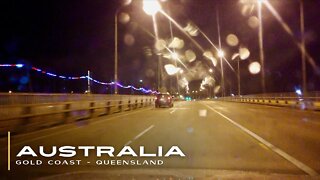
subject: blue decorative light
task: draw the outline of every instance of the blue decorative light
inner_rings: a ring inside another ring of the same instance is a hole
[[[137,91],[140,91],[147,94],[151,93],[154,94],[158,94],[159,92],[148,89],[142,88],[143,87],[138,88],[133,86],[134,85],[123,85],[118,82],[102,82],[98,80],[92,78],[88,76],[70,76],[58,75],[53,73],[47,72],[39,68],[32,66],[31,70],[35,71],[48,76],[53,77],[57,77],[61,79],[77,80],[82,79],[87,79],[94,82],[95,83],[103,85],[107,85],[112,86],[110,85],[115,85],[121,88],[127,89],[131,89],[130,88]],[[0,64],[0,67],[11,67],[22,68],[26,65],[22,64]]]

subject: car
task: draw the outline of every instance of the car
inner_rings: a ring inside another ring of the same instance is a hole
[[[155,107],[157,108],[165,106],[166,107],[173,107],[173,99],[171,95],[166,93],[161,93],[157,95],[156,94],[155,101]]]

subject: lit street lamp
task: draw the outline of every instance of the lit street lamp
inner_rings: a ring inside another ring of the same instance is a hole
[[[260,55],[261,73],[261,79],[262,93],[265,93],[266,91],[265,78],[264,55],[263,37],[263,31],[262,14],[262,0],[259,0],[257,1],[258,5],[258,9],[257,7],[258,12],[259,26],[259,33],[258,31],[259,39],[259,49]]]
[[[305,96],[307,92],[307,84],[306,67],[306,50],[305,45],[304,30],[305,32],[304,23],[304,13],[303,0],[300,0],[300,22],[301,40],[301,52],[302,70],[302,91]]]
[[[217,55],[218,55],[219,58],[223,58],[224,56],[224,52],[221,50],[219,50]]]
[[[160,3],[156,0],[143,0],[143,9],[147,15],[152,15],[153,22],[153,26],[155,34],[155,46],[157,42],[158,42],[159,38],[157,27],[156,20],[155,16],[157,12],[161,11],[161,7]],[[157,82],[158,90],[160,90],[161,85],[160,81],[162,80],[161,65],[161,56],[158,56],[158,80]]]
[[[148,15],[152,15],[152,16],[154,15],[161,10],[161,6],[159,2],[156,0],[144,0],[143,3],[143,9]]]

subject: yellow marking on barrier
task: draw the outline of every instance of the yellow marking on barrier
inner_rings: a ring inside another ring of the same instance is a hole
[[[270,150],[268,147],[263,144],[259,142],[258,144],[263,148],[267,150]]]
[[[10,131],[8,131],[8,171],[12,170],[11,169],[10,164],[10,150],[11,152],[10,146],[11,142],[10,144]]]

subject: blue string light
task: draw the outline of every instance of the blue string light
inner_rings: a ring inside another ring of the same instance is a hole
[[[159,92],[151,90],[152,89],[146,89],[141,87],[139,88],[135,87],[132,85],[123,85],[118,82],[102,82],[98,80],[92,78],[88,76],[67,76],[59,75],[45,71],[39,68],[32,66],[32,70],[48,76],[55,77],[62,79],[76,80],[83,79],[88,79],[93,82],[99,84],[103,85],[107,85],[112,86],[110,85],[115,85],[121,88],[128,89],[132,89],[138,91],[140,91],[146,94],[152,93],[153,94],[158,94]],[[21,68],[25,66],[24,64],[0,64],[0,67],[12,67]]]

